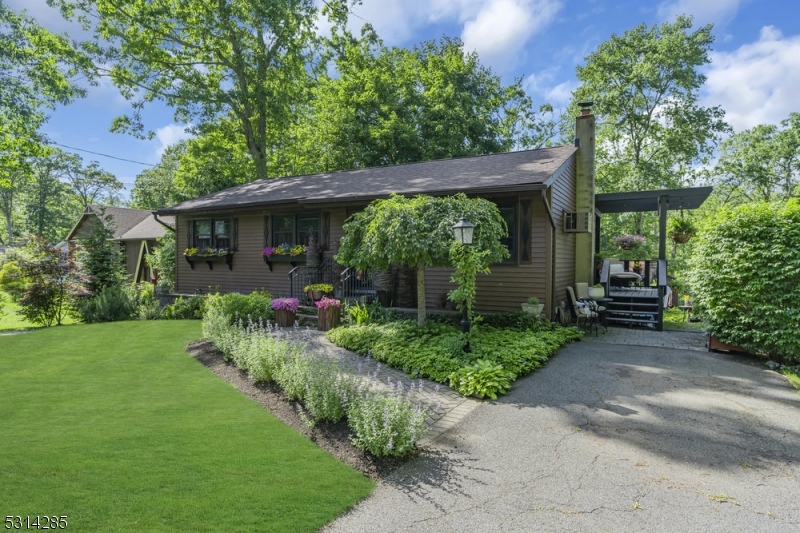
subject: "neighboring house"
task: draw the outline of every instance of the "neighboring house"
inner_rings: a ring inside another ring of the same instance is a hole
[[[492,274],[478,277],[476,309],[483,310],[516,310],[531,295],[543,301],[548,316],[564,297],[566,287],[576,282],[576,268],[589,280],[594,271],[592,230],[581,238],[563,230],[564,212],[594,212],[594,117],[585,109],[578,121],[577,145],[371,168],[304,176],[259,180],[157,210],[157,217],[174,216],[176,220],[177,252],[176,293],[192,293],[210,290],[248,292],[262,287],[276,295],[298,294],[288,275],[305,258],[275,257],[268,264],[260,253],[265,246],[307,243],[309,228],[313,229],[323,250],[323,257],[330,265],[342,235],[344,219],[376,198],[386,198],[392,193],[407,195],[424,194],[438,196],[464,193],[489,199],[497,204],[510,229],[506,243],[512,256],[507,261],[491,266]],[[451,268],[427,268],[426,273],[426,300],[428,308],[441,308],[444,294],[454,286],[449,281]],[[223,248],[231,251],[223,264],[218,257],[206,263],[204,257],[185,260],[181,253],[187,248]],[[576,255],[576,241],[583,247]]]
[[[113,238],[118,245],[124,259],[125,269],[132,282],[149,282],[153,275],[145,260],[146,255],[150,253],[156,245],[155,239],[163,236],[168,231],[166,227],[159,223],[151,211],[107,206],[89,205],[66,238],[67,242],[74,243],[89,234],[97,224],[101,224],[101,215],[104,221],[113,232]],[[174,227],[174,217],[164,217],[159,219],[166,224]]]

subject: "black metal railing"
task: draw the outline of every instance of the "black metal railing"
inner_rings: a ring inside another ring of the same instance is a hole
[[[370,271],[361,271],[350,266],[342,272],[340,278],[339,297],[343,300],[348,301],[359,300],[361,301],[374,299],[375,295],[373,280]]]
[[[303,288],[308,285],[320,283],[326,283],[335,286],[333,263],[332,259],[326,259],[321,263],[319,267],[298,266],[290,270],[288,274],[290,289],[290,297],[303,298],[304,296]]]

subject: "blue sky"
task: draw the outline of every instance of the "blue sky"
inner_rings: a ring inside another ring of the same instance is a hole
[[[737,132],[760,123],[777,123],[793,111],[800,111],[796,97],[800,83],[800,3],[795,0],[617,0],[365,0],[354,9],[351,25],[355,28],[369,21],[387,45],[407,46],[446,35],[460,37],[468,50],[477,50],[483,62],[508,81],[520,76],[537,105],[548,101],[557,108],[566,105],[576,84],[575,67],[611,34],[619,34],[641,23],[650,25],[672,19],[681,12],[695,16],[695,25],[713,23],[715,38],[711,64],[703,70],[708,78],[700,96],[705,105],[722,105],[727,119]],[[164,148],[186,136],[181,125],[175,123],[170,109],[155,102],[144,113],[146,125],[157,134],[153,140],[143,141],[108,131],[112,118],[129,110],[127,103],[106,79],[99,86],[90,88],[88,97],[56,110],[43,129],[52,140],[66,145],[151,164],[157,163]],[[4,0],[11,9],[27,11],[49,29],[77,36],[76,27],[67,23],[42,0]],[[130,188],[137,174],[146,167],[77,151],[87,161],[96,160]]]

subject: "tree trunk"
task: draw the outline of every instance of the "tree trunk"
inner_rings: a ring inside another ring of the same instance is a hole
[[[424,262],[420,262],[417,266],[417,297],[418,301],[417,305],[418,315],[418,326],[422,327],[425,323],[426,319],[426,308],[425,285],[425,266]]]

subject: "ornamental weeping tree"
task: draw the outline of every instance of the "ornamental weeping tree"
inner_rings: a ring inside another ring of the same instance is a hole
[[[413,198],[393,195],[388,199],[373,201],[366,209],[351,216],[346,223],[336,259],[341,264],[362,270],[375,269],[387,269],[392,264],[407,264],[417,272],[418,325],[425,324],[425,267],[454,266],[451,260],[451,248],[454,242],[452,227],[463,215],[476,226],[472,246],[475,253],[469,254],[469,271],[488,272],[488,266],[509,256],[508,250],[499,240],[507,234],[507,228],[495,203],[479,198],[471,199],[461,194],[455,196],[438,198],[420,195]],[[453,276],[460,287],[450,295],[457,297],[470,309],[474,300],[474,274],[471,287],[460,291],[463,281],[471,276]],[[456,253],[453,258],[467,256]]]

